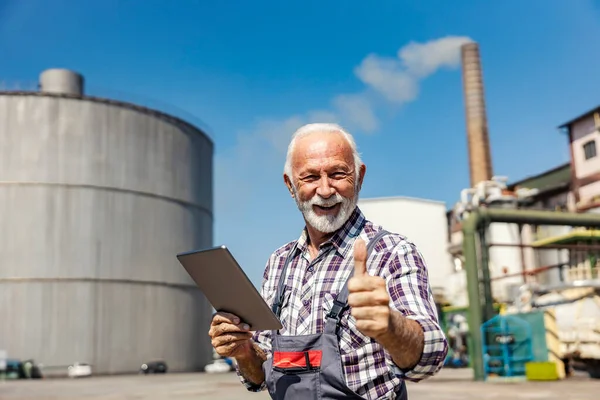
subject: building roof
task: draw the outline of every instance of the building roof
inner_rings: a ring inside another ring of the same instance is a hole
[[[538,189],[541,191],[569,185],[571,181],[571,167],[570,163],[565,163],[544,172],[524,178],[518,181],[510,183],[507,185],[510,190],[513,190],[518,187],[526,187],[532,189]]]
[[[595,112],[600,112],[600,105],[599,105],[594,108],[564,123],[557,127],[560,129],[567,127],[581,119],[586,117]]]

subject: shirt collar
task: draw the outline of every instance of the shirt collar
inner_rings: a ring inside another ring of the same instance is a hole
[[[321,245],[322,248],[332,245],[343,258],[347,254],[355,238],[359,236],[365,224],[366,220],[361,210],[357,205],[345,223],[336,231],[332,237]],[[297,242],[297,250],[303,253],[307,248],[309,239],[307,230],[305,226]]]

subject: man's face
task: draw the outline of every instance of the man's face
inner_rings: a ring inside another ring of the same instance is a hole
[[[285,180],[294,198],[307,223],[319,232],[326,233],[334,232],[344,224],[356,206],[361,185],[365,170],[364,164],[359,171],[355,171],[355,163],[351,148],[342,135],[338,134],[325,134],[313,133],[299,139],[296,143],[292,159],[292,182]]]

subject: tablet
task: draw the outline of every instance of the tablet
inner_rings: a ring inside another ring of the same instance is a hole
[[[208,249],[188,252],[178,254],[177,258],[211,304],[215,310],[232,313],[240,318],[242,322],[249,324],[251,330],[277,330],[283,328],[281,323],[244,272],[226,246],[222,246]]]

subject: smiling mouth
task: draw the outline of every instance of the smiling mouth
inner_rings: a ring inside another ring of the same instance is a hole
[[[329,211],[333,210],[340,204],[338,203],[335,204],[330,206],[328,206],[314,205],[314,206],[317,210],[326,212]]]

